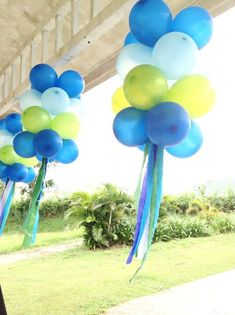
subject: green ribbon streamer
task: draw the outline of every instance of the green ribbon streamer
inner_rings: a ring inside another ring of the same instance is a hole
[[[148,242],[147,250],[146,251],[139,267],[129,281],[130,284],[136,276],[143,267],[149,253],[153,239],[157,221],[158,220],[161,201],[162,195],[162,186],[163,168],[163,164],[164,148],[162,147],[158,147],[157,150],[157,156],[156,161],[154,167],[153,186],[152,197],[151,195],[150,214],[150,221],[149,225]]]
[[[29,208],[26,219],[24,225],[24,230],[25,234],[23,242],[23,247],[27,248],[28,246],[29,248],[32,243],[33,233],[36,215],[39,208],[41,194],[44,187],[44,184],[47,166],[47,159],[43,157],[41,168],[40,167],[38,178],[37,178]]]

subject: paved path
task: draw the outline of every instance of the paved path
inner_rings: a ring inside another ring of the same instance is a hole
[[[125,303],[119,306],[110,309],[106,315],[235,315],[235,270],[219,274],[189,283],[170,289],[154,295],[136,299]]]
[[[9,254],[0,255],[0,266],[3,265],[15,263],[19,261],[35,258],[58,253],[63,252],[67,250],[69,250],[79,246],[82,244],[82,240],[77,240],[79,241],[74,241],[57,245],[38,248],[38,249],[27,251],[22,251]]]

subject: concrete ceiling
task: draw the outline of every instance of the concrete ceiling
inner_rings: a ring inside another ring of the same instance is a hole
[[[51,56],[48,60],[52,63],[56,64],[59,72],[71,68],[75,69],[82,73],[85,77],[87,90],[95,86],[115,74],[115,62],[117,54],[123,45],[123,41],[125,36],[129,30],[128,23],[128,18],[129,10],[136,1],[134,0],[79,0],[79,31],[70,44],[63,46],[59,56]],[[53,19],[60,9],[61,10],[65,20],[62,32],[63,41],[66,42],[70,28],[69,18],[66,14],[66,10],[69,12],[66,6],[70,6],[70,0],[0,0],[0,27],[1,31],[0,44],[0,74],[6,70],[22,52],[31,39],[36,38],[37,31],[40,33],[46,19],[48,29],[53,29],[53,23],[50,23],[50,18]],[[215,16],[220,14],[229,9],[235,5],[235,0],[166,0],[172,11],[175,14],[183,8],[192,5],[198,5],[207,9]],[[83,45],[79,52],[71,54],[67,61],[59,62],[54,63],[62,54],[71,51],[81,41],[83,41]],[[49,56],[51,51],[53,51],[53,41],[49,41]],[[42,41],[38,40],[36,52],[39,54],[41,42]],[[29,56],[26,59],[27,68],[26,72],[28,72],[30,67]],[[4,102],[0,106],[7,106],[8,111],[14,108]],[[25,84],[22,88],[17,90],[17,94],[25,88]],[[89,23],[92,14],[94,19]],[[9,103],[10,99],[6,101]]]

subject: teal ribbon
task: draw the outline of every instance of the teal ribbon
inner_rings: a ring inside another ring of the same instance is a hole
[[[39,211],[40,201],[44,188],[45,179],[47,166],[47,159],[43,158],[41,167],[39,171],[39,173],[32,196],[31,202],[30,203],[29,208],[24,225],[24,234],[25,232],[23,243],[23,247],[30,247],[35,239],[36,235],[35,234],[35,229],[36,229],[37,232],[37,225],[38,225],[36,220],[38,211]],[[36,228],[35,228],[35,224],[36,224]]]

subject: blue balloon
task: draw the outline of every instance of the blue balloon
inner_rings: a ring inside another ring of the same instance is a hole
[[[5,119],[5,123],[7,131],[12,132],[10,133],[15,134],[23,130],[22,129],[21,115],[17,113],[11,113],[13,114],[9,114]]]
[[[170,31],[170,28],[172,20],[172,16],[170,10],[164,1],[160,0],[145,0],[147,1],[139,0],[133,7],[130,13],[129,18],[129,22],[130,28],[135,38],[141,43],[148,46],[154,46],[158,39]]]
[[[138,41],[134,36],[131,31],[127,34],[127,35],[124,42],[124,46],[126,46],[130,44],[136,43],[140,43]]]
[[[36,158],[41,162],[42,162],[43,158],[44,157],[38,154],[36,154]],[[55,157],[57,156],[55,156],[48,158],[48,162],[52,162],[56,160],[56,158]]]
[[[77,71],[71,70],[67,70],[60,75],[58,82],[58,87],[59,87],[65,91],[69,96],[71,98],[75,97],[81,94],[83,91],[85,87],[85,85],[83,77]]]
[[[6,128],[5,119],[0,119],[0,130],[6,130]]]
[[[57,86],[58,77],[56,72],[52,67],[47,64],[38,64],[31,69],[29,77],[33,89],[34,89],[42,93],[49,88]]]
[[[213,22],[212,17],[208,11],[201,7],[193,6],[184,9],[177,14],[172,23],[171,31],[177,31],[185,33],[193,38],[197,45],[199,49],[203,48],[210,40],[212,36],[213,32]]]
[[[166,148],[169,154],[179,158],[187,158],[192,156],[197,153],[200,149],[202,145],[203,141],[203,138],[202,133],[198,124],[193,121],[191,123],[191,128],[186,137],[179,143],[177,145]]]
[[[63,143],[62,139],[57,132],[54,131],[49,129],[46,129],[41,131],[35,136],[34,141],[34,148],[36,152],[37,153],[42,156],[48,158],[52,157],[59,153],[59,152],[62,148]]]
[[[34,141],[35,135],[27,131],[22,131],[24,132],[21,132],[14,137],[13,144],[14,149],[16,153],[20,156],[25,158],[29,158],[34,157],[36,153],[34,149]]]
[[[187,113],[182,106],[172,102],[163,102],[158,105],[154,107],[148,112],[147,119],[147,131],[149,139],[155,144],[161,146],[168,146],[176,144],[183,140],[185,136],[186,136],[190,129],[191,121]]]
[[[24,178],[23,182],[26,183],[30,183],[34,181],[36,177],[36,174],[34,168],[27,168],[28,172],[27,176]]]
[[[19,163],[16,163],[7,167],[7,176],[11,181],[15,182],[19,182],[23,181],[26,177],[28,173],[28,169],[23,164]]]
[[[144,152],[146,147],[146,143],[137,147],[138,149]]]
[[[6,177],[7,173],[6,172],[8,166],[5,164],[1,162],[0,163],[0,177],[1,179],[5,177]]]
[[[67,164],[71,163],[76,160],[79,154],[78,148],[76,144],[73,140],[63,140],[63,146],[58,155],[56,155],[55,159],[59,162],[64,163],[62,164]]]
[[[124,109],[118,113],[114,120],[113,127],[113,131],[115,136],[119,142],[127,146],[136,146],[144,144],[148,141],[148,139],[146,127],[146,123],[147,111],[144,111],[131,107]]]

